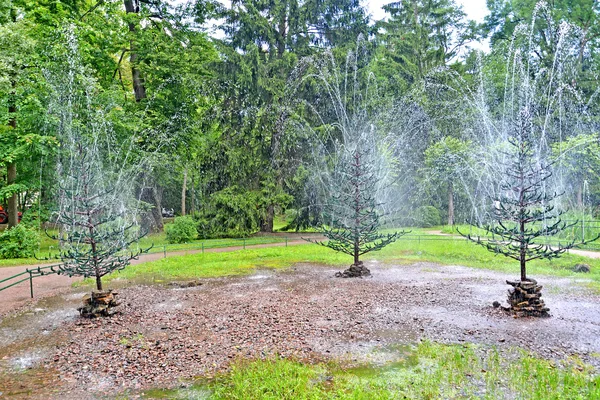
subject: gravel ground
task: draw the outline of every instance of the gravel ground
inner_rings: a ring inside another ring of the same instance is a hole
[[[544,286],[544,296],[553,317],[545,319],[526,318],[515,319],[490,306],[494,300],[504,301],[507,285],[503,274],[461,267],[420,263],[409,266],[385,266],[370,262],[373,277],[365,279],[333,279],[334,269],[303,265],[284,272],[261,271],[251,276],[203,280],[199,286],[184,288],[173,286],[140,286],[119,288],[120,314],[107,319],[81,320],[74,311],[83,293],[73,293],[44,300],[22,314],[5,317],[0,326],[0,386],[14,393],[20,390],[26,398],[94,398],[153,387],[173,387],[186,380],[226,370],[233,360],[281,355],[310,361],[334,358],[349,363],[384,362],[386,353],[380,350],[391,344],[410,344],[424,338],[447,343],[467,342],[497,345],[501,348],[516,346],[534,351],[543,357],[561,359],[573,354],[600,368],[600,297],[586,292],[570,278],[542,277],[537,280]],[[31,383],[23,383],[23,370],[29,373]]]

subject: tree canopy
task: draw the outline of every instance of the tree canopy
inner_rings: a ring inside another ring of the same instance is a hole
[[[104,162],[138,168],[130,183],[135,196],[151,210],[141,223],[148,229],[162,230],[162,208],[173,208],[177,214],[193,216],[202,237],[241,236],[260,231],[273,231],[276,217],[287,215],[289,228],[323,224],[325,184],[335,172],[335,154],[349,129],[367,130],[378,137],[376,150],[388,163],[390,182],[385,203],[395,205],[395,223],[410,224],[428,206],[450,224],[489,218],[489,197],[494,188],[494,161],[506,145],[507,123],[525,97],[539,99],[533,107],[536,142],[546,155],[559,158],[551,184],[559,191],[567,190],[556,206],[564,209],[587,202],[592,212],[600,198],[596,152],[599,131],[600,7],[597,0],[557,1],[550,6],[530,0],[488,0],[489,14],[481,24],[471,20],[454,0],[400,0],[384,5],[385,19],[374,21],[359,0],[282,0],[260,1],[236,0],[226,5],[211,0],[196,0],[184,3],[161,0],[49,1],[9,0],[0,4],[0,203],[16,226],[17,214],[56,208],[59,190],[57,170],[64,149],[65,107],[71,101],[86,103],[102,117],[103,151]],[[85,113],[75,112],[68,126],[92,126]],[[70,75],[78,74],[78,96],[67,95]],[[474,44],[488,40],[489,51],[474,51]],[[117,143],[128,143],[127,155],[112,148]]]

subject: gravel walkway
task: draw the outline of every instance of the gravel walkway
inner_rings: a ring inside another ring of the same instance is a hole
[[[120,289],[121,314],[108,319],[81,320],[74,311],[83,293],[70,293],[46,299],[23,315],[6,317],[0,325],[0,385],[13,393],[19,389],[27,393],[26,398],[91,399],[121,393],[137,393],[144,388],[177,386],[180,381],[224,371],[235,359],[265,357],[277,354],[309,360],[340,359],[350,364],[369,361],[386,362],[386,345],[414,343],[425,338],[448,343],[470,342],[494,345],[504,348],[516,346],[534,351],[544,357],[561,359],[573,354],[600,368],[600,348],[600,296],[587,293],[572,278],[538,277],[553,318],[543,319],[514,319],[491,307],[492,300],[504,300],[507,287],[504,274],[461,267],[420,263],[409,266],[387,266],[369,263],[374,276],[368,279],[333,279],[334,269],[302,264],[286,272],[261,271],[251,276],[202,280],[199,286],[187,288],[172,286],[139,286]],[[19,368],[30,368],[30,381],[24,383]]]

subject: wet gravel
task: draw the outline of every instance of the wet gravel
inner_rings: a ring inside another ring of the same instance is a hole
[[[552,317],[545,319],[525,318],[515,319],[492,307],[493,300],[504,301],[507,288],[503,274],[455,266],[442,266],[426,263],[394,267],[371,263],[372,279],[334,279],[332,269],[303,265],[284,272],[261,271],[253,276],[203,280],[199,286],[184,288],[176,286],[138,286],[119,289],[120,314],[105,319],[84,320],[58,310],[47,310],[55,316],[66,315],[59,324],[43,317],[38,318],[52,334],[33,333],[18,347],[13,343],[0,347],[1,368],[10,368],[18,357],[29,362],[28,356],[35,353],[35,363],[59,377],[58,393],[64,398],[81,398],[151,387],[172,387],[181,381],[226,370],[232,361],[241,358],[258,358],[278,355],[311,361],[335,358],[348,364],[375,361],[373,349],[390,345],[415,343],[424,338],[447,343],[467,342],[519,347],[534,351],[543,357],[562,359],[574,353],[593,365],[600,368],[600,297],[575,288],[570,278],[539,278]],[[12,329],[10,321],[5,320],[0,326],[7,333]],[[58,308],[72,306],[70,301],[66,301]]]

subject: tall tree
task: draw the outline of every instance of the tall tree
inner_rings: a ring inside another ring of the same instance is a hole
[[[223,65],[218,68],[217,86],[222,90],[221,128],[224,132],[222,155],[226,163],[233,165],[243,165],[243,170],[237,169],[228,171],[220,177],[216,190],[222,190],[233,184],[242,189],[270,195],[261,200],[262,215],[260,229],[264,231],[272,231],[275,207],[284,205],[277,202],[287,197],[283,195],[284,184],[291,177],[282,166],[286,151],[295,148],[294,139],[285,135],[285,125],[291,113],[286,109],[288,77],[295,67],[299,57],[311,55],[315,52],[314,46],[330,46],[348,40],[353,28],[356,35],[367,28],[367,19],[363,8],[355,1],[299,2],[295,0],[281,0],[266,2],[239,0],[233,2],[230,9],[224,11],[225,22],[222,27],[226,35],[221,51],[223,55]],[[233,150],[245,146],[245,152]]]
[[[465,12],[452,0],[436,0],[432,1],[416,0],[402,0],[382,6],[384,10],[391,15],[389,19],[378,22],[376,26],[379,32],[377,39],[379,45],[376,60],[379,70],[395,82],[410,85],[422,79],[433,69],[443,66],[447,66],[457,58],[469,43],[478,38],[479,28],[475,22],[467,20]]]
[[[488,0],[487,4],[490,13],[485,20],[485,27],[490,37],[492,46],[495,47],[503,41],[508,41],[512,40],[518,26],[523,26],[530,36],[530,43],[539,63],[547,68],[553,68],[561,41],[572,43],[576,50],[580,73],[586,75],[592,67],[594,53],[598,50],[600,34],[600,0],[580,0],[575,2],[567,0],[556,0],[549,3],[545,3],[534,0],[519,0],[515,1],[499,0]],[[582,76],[583,84],[591,93],[594,89],[589,90],[589,76]],[[562,23],[568,23],[573,29],[569,31]]]
[[[48,31],[52,24],[39,26],[21,2],[8,2],[1,11],[0,16],[0,87],[0,120],[3,126],[0,141],[2,145],[0,152],[0,164],[6,171],[6,184],[0,184],[0,201],[8,199],[8,227],[14,227],[18,222],[19,206],[18,197],[32,187],[23,173],[19,174],[19,165],[23,172],[27,170],[26,164],[37,159],[39,155],[52,148],[53,138],[49,135],[39,134],[45,118],[43,110],[44,82],[42,71],[45,61],[40,55],[42,48],[53,46],[47,39]]]

